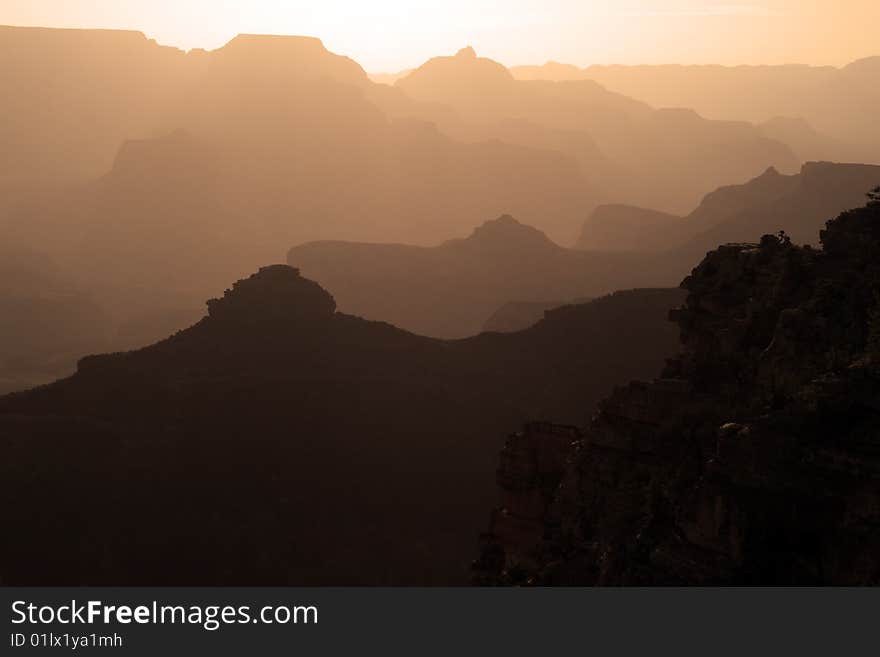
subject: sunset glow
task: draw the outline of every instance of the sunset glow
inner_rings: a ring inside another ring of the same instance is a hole
[[[369,639],[413,653],[519,655],[617,650],[628,634],[647,639],[639,657],[691,645],[701,650],[753,632],[749,655],[776,624],[785,655],[810,626],[849,647],[858,615],[845,606],[843,629],[834,629],[810,592],[804,611],[767,597],[767,587],[880,587],[880,0],[0,0],[0,523],[0,595],[35,597],[12,602],[11,647],[55,646],[77,635],[69,648],[129,645],[139,654],[372,654]],[[74,635],[50,601],[81,598],[84,585],[113,602],[95,633]],[[642,612],[625,600],[573,598],[578,588],[658,589]],[[758,591],[753,618],[703,596],[722,585]],[[423,593],[442,586],[437,613],[421,603],[386,612],[389,586]],[[448,589],[522,587],[515,605],[481,595],[460,606]],[[700,614],[681,612],[660,599],[667,587],[699,587]],[[319,604],[329,610],[323,634],[291,626]],[[174,611],[169,622],[141,623],[133,609]],[[229,606],[182,606],[190,585],[198,601],[227,599]],[[616,628],[611,649],[594,639],[604,626]],[[328,650],[327,637],[350,637],[355,646]],[[572,651],[556,639],[572,627]],[[778,609],[798,612],[780,626]],[[373,605],[365,587],[383,590]],[[354,591],[356,605],[335,602]]]
[[[139,30],[163,44],[184,48],[217,48],[239,33],[294,34],[320,36],[330,50],[352,56],[370,71],[394,71],[418,65],[431,56],[472,44],[478,52],[508,65],[540,63],[549,59],[577,64],[606,63],[841,64],[872,54],[877,34],[869,28],[880,18],[880,4],[873,0],[763,0],[756,2],[719,2],[711,0],[582,1],[568,0],[552,4],[530,0],[430,0],[417,2],[328,0],[322,3],[225,0],[4,0],[0,5],[0,24]]]

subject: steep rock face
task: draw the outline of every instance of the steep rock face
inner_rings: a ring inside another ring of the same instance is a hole
[[[576,427],[540,422],[530,422],[521,431],[510,435],[500,453],[500,465],[496,472],[496,481],[501,490],[502,506],[492,512],[489,531],[483,536],[484,544],[478,567],[480,571],[491,572],[503,569],[509,570],[535,568],[540,562],[540,551],[544,530],[544,521],[556,489],[564,472],[569,451],[573,443],[581,438],[581,431]]]
[[[783,237],[765,236],[759,244],[728,244],[709,254],[682,284],[690,292],[686,304],[672,315],[680,325],[683,353],[669,362],[659,380],[620,387],[603,403],[573,450],[543,519],[544,538],[539,548],[492,530],[477,564],[477,582],[602,585],[689,584],[878,584],[880,577],[880,371],[878,364],[880,205],[875,199],[867,207],[842,214],[822,232],[823,251],[793,245]],[[524,568],[519,553],[530,549],[532,566]],[[555,454],[556,444],[549,441],[534,448]]]

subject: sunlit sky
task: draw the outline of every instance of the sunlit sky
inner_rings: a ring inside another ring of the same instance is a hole
[[[552,59],[582,66],[594,63],[672,63],[773,64],[790,62],[840,65],[859,58],[880,53],[880,0],[756,0],[752,2],[719,2],[699,0],[509,0],[502,2],[483,0],[314,0],[310,2],[273,0],[0,0],[0,24],[135,29],[163,44],[185,48],[217,48],[239,33],[303,34],[320,37],[330,50],[353,57],[370,72],[394,71],[418,65],[431,56],[451,53],[465,45],[472,44],[478,53],[509,65],[541,63]]]

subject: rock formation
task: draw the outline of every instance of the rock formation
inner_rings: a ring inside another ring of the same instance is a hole
[[[28,531],[9,533],[0,544],[0,583],[211,584],[465,584],[474,541],[495,495],[491,474],[500,439],[532,416],[582,425],[589,419],[588,409],[617,383],[655,371],[676,348],[676,330],[665,316],[681,299],[680,290],[638,291],[553,310],[534,326],[518,332],[445,341],[412,334],[390,325],[336,312],[332,295],[285,264],[262,268],[208,302],[208,314],[193,325],[141,350],[83,357],[74,375],[35,389],[0,397],[0,515],[9,526],[28,526]]]
[[[600,206],[585,223],[576,248],[587,250],[601,250],[655,252],[672,250],[675,261],[691,264],[719,244],[750,240],[763,233],[785,230],[795,242],[802,243],[813,241],[828,218],[859,204],[865,191],[880,183],[880,166],[823,162],[806,162],[796,175],[784,175],[771,166],[763,174],[742,184],[723,186],[705,196],[697,208],[686,216],[681,217],[630,206]]]
[[[487,317],[504,304],[512,301],[535,303],[536,314],[514,328],[525,328],[541,318],[544,308],[536,304],[560,305],[625,289],[654,287],[659,277],[654,268],[646,267],[640,254],[606,253],[587,253],[562,247],[552,241],[542,232],[505,215],[481,224],[467,238],[450,240],[429,248],[406,245],[324,241],[305,243],[290,249],[287,262],[333,292],[342,311],[367,318],[387,321],[410,331],[439,338],[458,338],[476,334],[483,330]],[[680,278],[668,277],[672,289]],[[670,300],[675,293],[666,292]]]
[[[316,283],[300,276],[298,270],[285,265],[271,265],[262,268],[250,277],[236,282],[231,289],[227,289],[222,298],[208,300],[207,304],[209,317],[214,321],[258,323],[271,322],[293,322],[307,320],[330,320],[336,309],[336,303],[333,297]]]
[[[524,430],[510,435],[500,453],[500,464],[495,476],[502,495],[502,505],[492,513],[489,532],[483,536],[484,544],[478,567],[480,571],[496,572],[504,570],[509,574],[517,569],[525,572],[539,564],[546,515],[564,471],[572,444],[581,438],[581,431],[576,427],[540,422],[532,422],[525,425]]]
[[[826,584],[853,585],[880,584],[880,318],[880,203],[874,198],[866,207],[843,213],[821,232],[822,250],[796,246],[784,235],[763,237],[759,244],[727,244],[710,253],[682,284],[689,294],[685,305],[672,313],[680,328],[683,350],[653,383],[629,383],[606,399],[569,453],[566,468],[546,471],[556,485],[549,501],[542,491],[542,539],[536,547],[534,513],[530,533],[518,535],[504,530],[505,509],[496,512],[476,568],[476,582],[606,585]],[[559,459],[559,443],[544,432],[533,437],[526,464]],[[504,491],[510,490],[509,467],[500,468],[498,481]],[[523,461],[518,450],[507,447],[502,462]],[[517,514],[519,502],[507,495],[505,510]]]

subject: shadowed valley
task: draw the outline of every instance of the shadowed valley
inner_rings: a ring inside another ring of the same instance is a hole
[[[2,546],[2,582],[119,584],[158,583],[422,584],[463,583],[484,509],[492,501],[492,473],[500,436],[530,417],[553,417],[583,424],[609,385],[654,371],[675,347],[675,332],[665,313],[682,299],[678,290],[633,292],[551,311],[544,320],[526,331],[446,341],[417,336],[388,325],[336,312],[333,296],[285,265],[263,268],[208,304],[208,315],[190,328],[142,350],[84,358],[74,376],[44,387],[0,398],[0,437],[5,455],[3,481],[17,495],[4,497],[2,515],[13,523],[41,513],[41,525],[7,537]]]

